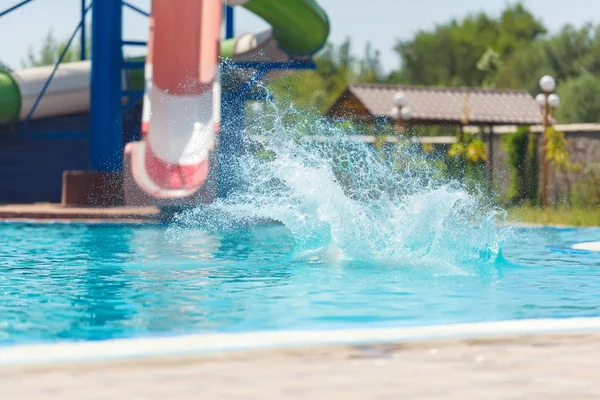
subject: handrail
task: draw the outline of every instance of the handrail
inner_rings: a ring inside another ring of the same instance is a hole
[[[55,65],[50,75],[46,81],[43,87],[35,101],[24,122],[22,127],[26,128],[41,99],[44,95],[57,70],[68,50],[75,37],[85,22],[85,17],[87,13],[91,8],[93,4],[93,0],[84,11],[81,19],[75,30],[67,43]]]
[[[24,0],[19,3],[11,7],[10,7],[4,11],[0,12],[0,17],[10,13],[10,12],[14,11],[24,5],[34,0]]]
[[[125,1],[123,1],[122,4],[127,7],[136,12],[147,17],[151,16],[149,15],[151,14],[147,12]]]

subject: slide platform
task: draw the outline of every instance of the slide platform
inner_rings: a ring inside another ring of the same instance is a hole
[[[236,61],[281,62],[296,59],[309,59],[325,44],[329,31],[329,22],[326,14],[314,0],[217,0],[179,0],[175,8],[170,0],[153,0],[148,41],[148,54],[134,61],[145,60],[145,70],[128,70],[123,72],[123,89],[144,90],[142,124],[142,141],[130,143],[125,147],[125,155],[130,164],[131,173],[137,185],[145,194],[155,199],[176,200],[193,196],[206,183],[211,167],[211,154],[217,146],[220,121],[220,95],[219,58]],[[88,60],[60,65],[31,119],[48,118],[87,112],[90,106],[90,85],[91,65]],[[48,66],[0,74],[0,124],[10,124],[26,119],[54,67]],[[233,7],[241,6],[265,20],[273,28],[256,34],[245,34],[229,40],[220,40],[222,13],[222,3]]]

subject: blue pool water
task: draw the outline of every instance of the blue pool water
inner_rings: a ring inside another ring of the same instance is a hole
[[[290,230],[280,225],[261,225],[248,229],[207,233],[198,229],[186,229],[173,237],[166,226],[84,225],[0,223],[0,344],[79,339],[98,339],[198,332],[402,326],[528,318],[600,316],[600,254],[569,250],[574,241],[600,241],[600,229],[516,229],[503,245],[502,256],[495,260],[450,268],[442,262],[428,264],[393,262],[386,260],[354,260],[334,254],[299,254],[294,251],[294,241]]]

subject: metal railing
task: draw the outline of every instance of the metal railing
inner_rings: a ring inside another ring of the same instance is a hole
[[[32,107],[28,113],[24,122],[23,123],[23,127],[25,131],[30,120],[39,104],[46,91],[50,84],[59,66],[62,62],[71,45],[77,34],[84,24],[85,22],[85,17],[93,5],[93,0],[84,10],[81,20],[72,34],[54,66],[52,71],[35,101]]]

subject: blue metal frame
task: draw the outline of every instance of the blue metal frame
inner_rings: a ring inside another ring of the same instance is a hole
[[[67,139],[71,140],[76,139],[89,139],[89,132],[85,131],[66,131],[58,130],[60,131],[29,132],[20,133],[17,135],[6,135],[2,140],[19,140],[17,141],[26,140],[41,140],[39,141],[48,140],[63,140]]]
[[[24,0],[19,3],[13,6],[12,6],[5,10],[1,12],[0,13],[0,17],[2,17],[8,14],[27,4],[34,0]]]
[[[90,166],[93,170],[103,172],[118,172],[122,170],[123,147],[121,113],[122,91],[121,87],[122,33],[122,0],[102,0],[94,2],[92,20],[92,54],[90,112]]]
[[[81,27],[80,44],[80,60],[84,60],[87,58],[86,51],[86,42],[87,38],[86,37],[86,33],[85,16],[87,12],[86,1],[87,0],[81,0],[81,19],[83,22]]]
[[[133,90],[127,89],[122,92],[124,96],[128,96],[128,101],[122,108],[122,112],[125,113],[129,112],[139,101],[143,98],[144,92],[143,90]]]
[[[143,69],[145,66],[145,62],[135,62],[123,61],[122,64],[122,68],[127,69]]]
[[[234,8],[230,6],[226,6],[225,8],[226,30],[226,39],[232,39],[234,36]]]
[[[125,40],[127,41],[122,41],[122,45],[125,46],[146,46],[148,42],[144,41],[133,41]]]
[[[123,1],[122,5],[144,16],[149,17],[150,15],[151,14],[131,4],[126,1]]]
[[[144,90],[137,90],[127,89],[122,91],[122,95],[128,97],[128,102],[122,106],[122,112],[127,113],[143,98]],[[122,58],[121,63],[121,69],[145,69],[145,62],[129,62]],[[121,40],[121,46],[147,46],[147,41]],[[138,13],[147,17],[149,17],[149,13],[136,7],[125,1],[121,3],[125,7],[129,8]],[[125,73],[126,87],[130,88],[129,75]]]
[[[38,106],[47,89],[53,78],[58,68],[71,45],[78,32],[81,28],[85,22],[85,16],[92,6],[93,2],[83,11],[83,15],[78,25],[72,34],[70,38],[55,64],[53,69],[50,75],[46,81],[43,87],[35,101],[26,118],[22,125],[23,129],[27,129],[28,124],[31,118]]]

